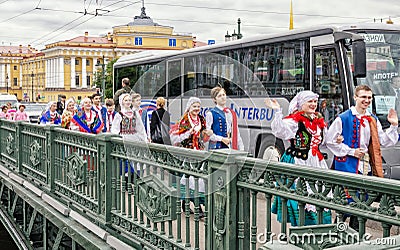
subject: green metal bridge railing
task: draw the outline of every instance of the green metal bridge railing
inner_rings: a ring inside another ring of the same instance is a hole
[[[396,208],[400,201],[400,187],[397,181],[268,161],[247,157],[245,152],[225,150],[207,152],[154,144],[126,141],[118,136],[110,134],[93,135],[70,131],[54,126],[46,126],[0,120],[0,184],[1,209],[22,228],[22,233],[33,248],[48,246],[60,248],[101,248],[102,241],[110,247],[119,248],[111,243],[118,240],[120,246],[130,246],[134,248],[165,249],[266,249],[275,247],[270,243],[263,246],[258,237],[261,232],[266,232],[266,239],[271,242],[277,234],[289,235],[291,229],[300,233],[317,231],[324,226],[303,227],[305,221],[304,206],[311,203],[317,207],[319,223],[322,223],[322,213],[325,208],[335,212],[340,221],[346,212],[358,216],[360,240],[366,233],[366,220],[372,220],[381,223],[382,237],[389,237],[393,226],[400,226],[399,212]],[[92,232],[100,241],[89,246],[82,232],[75,234],[63,229],[56,220],[71,219]],[[298,200],[300,209],[300,228],[290,228],[288,233],[285,200]],[[271,202],[274,196],[280,196],[283,202],[283,222],[278,230],[272,228],[274,217],[271,213]],[[38,204],[42,198],[42,207],[36,208],[22,193],[15,190],[25,188],[37,194]],[[319,242],[308,247],[321,248],[348,243],[348,241],[338,241],[334,244]],[[58,218],[49,217],[47,211],[58,207]],[[347,204],[346,194],[353,196],[354,203]],[[201,204],[203,204],[204,218],[200,218]],[[298,242],[297,246],[307,247],[305,242]],[[181,176],[192,177],[181,182]],[[264,207],[265,213],[260,213],[260,205]],[[186,200],[185,204],[182,211],[181,200]],[[296,180],[296,189],[290,188]],[[205,190],[198,188],[204,183]],[[195,208],[192,216],[190,207]],[[36,223],[42,227],[35,228]]]

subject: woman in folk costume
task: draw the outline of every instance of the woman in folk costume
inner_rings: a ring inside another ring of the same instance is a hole
[[[206,128],[206,121],[204,117],[199,114],[201,110],[201,100],[196,97],[191,97],[188,101],[185,112],[179,121],[177,129],[171,133],[171,140],[173,145],[196,150],[205,150],[204,139],[209,137],[207,136],[212,134],[212,130],[208,130],[208,134]],[[185,208],[186,180],[186,176],[181,177],[181,189],[182,209],[185,213]],[[205,204],[204,191],[205,193],[205,187],[203,179],[199,179],[199,204]],[[190,200],[194,203],[194,197],[195,181],[193,176],[189,177]],[[204,217],[204,213],[199,205],[200,211],[200,218]]]
[[[266,100],[266,105],[275,110],[275,118],[271,125],[273,134],[278,138],[290,141],[290,145],[281,157],[281,162],[294,163],[292,164],[303,165],[321,169],[329,169],[319,148],[323,141],[323,135],[327,130],[327,126],[322,115],[316,111],[319,96],[311,91],[302,91],[295,96],[289,105],[289,115],[284,118],[280,106],[276,100]],[[299,209],[297,201],[291,200],[287,200],[288,218],[293,226],[299,226]],[[318,223],[318,218],[315,205],[305,204],[305,225],[313,225]],[[272,208],[272,212],[278,215],[278,222],[282,220],[282,203],[280,197],[275,196]],[[331,224],[331,214],[330,210],[324,209],[323,216],[323,224]],[[309,193],[312,193],[311,189],[307,183],[307,189]],[[292,187],[295,188],[296,180]]]
[[[65,108],[61,116],[61,126],[66,129],[71,129],[71,126],[70,128],[72,118],[74,115],[76,111],[75,106],[75,101],[73,98],[69,98],[69,99],[65,101]]]
[[[70,125],[72,130],[79,130],[80,132],[97,134],[100,133],[103,128],[103,124],[101,121],[97,112],[92,110],[92,102],[90,98],[87,97],[82,100],[82,104],[81,109],[78,110],[73,116],[71,120],[71,124]]]
[[[125,140],[140,141],[147,141],[147,137],[144,126],[140,117],[138,117],[138,113],[131,109],[132,101],[130,94],[122,94],[119,98],[119,102],[121,106],[121,111],[115,115],[111,128],[111,133],[120,134]]]
[[[131,141],[140,141],[147,142],[147,137],[144,126],[137,112],[133,111],[131,108],[132,103],[132,99],[130,94],[125,93],[119,96],[120,110],[115,116],[111,128],[111,133],[118,134],[122,136],[124,140]],[[120,162],[120,169],[122,172],[122,166],[124,163],[124,171],[123,175],[128,176],[128,166],[130,166],[130,172],[133,173],[135,172],[133,165],[127,160]],[[138,170],[136,173],[139,177],[140,174]]]
[[[42,115],[40,119],[40,124],[53,124],[57,125],[61,124],[61,120],[60,115],[56,112],[57,106],[57,102],[53,101],[52,101],[48,103],[45,110],[46,110]]]

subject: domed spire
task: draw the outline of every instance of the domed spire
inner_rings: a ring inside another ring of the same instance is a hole
[[[137,25],[145,25],[154,26],[159,24],[153,22],[153,21],[150,17],[146,15],[144,3],[144,0],[142,0],[142,5],[141,12],[140,16],[136,16],[134,17],[134,21],[129,23],[128,25],[132,26]]]

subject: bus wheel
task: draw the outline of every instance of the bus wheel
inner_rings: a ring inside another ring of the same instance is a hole
[[[259,158],[276,162],[279,162],[280,158],[284,151],[284,147],[282,141],[278,140],[274,143],[273,144],[274,140],[264,139],[261,144],[260,149],[258,153],[258,158]]]

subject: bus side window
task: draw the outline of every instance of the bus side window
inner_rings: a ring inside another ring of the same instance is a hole
[[[339,76],[339,70],[337,64],[336,50],[332,47],[332,48],[314,49],[313,63],[314,67],[313,72],[314,75],[313,80],[313,85],[315,89],[313,91],[319,94],[320,100],[318,111],[322,113],[328,125],[330,125],[333,121],[343,110],[344,105],[342,95],[342,87]]]

